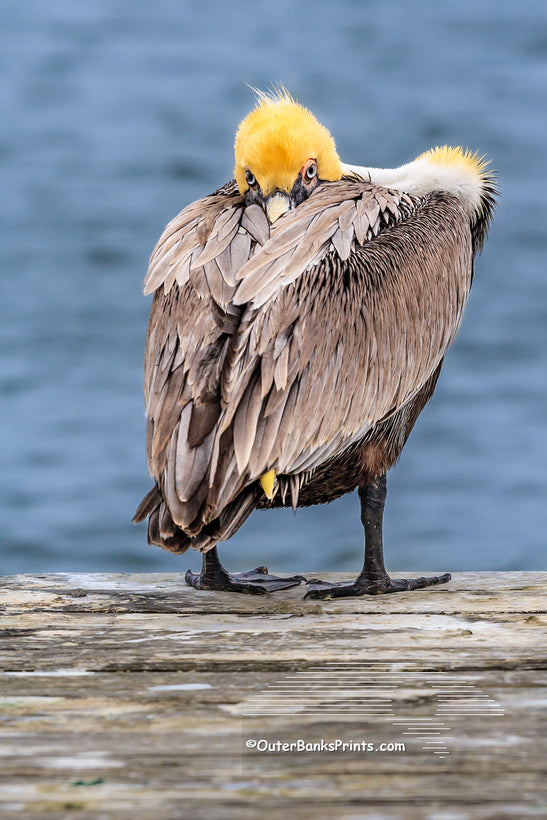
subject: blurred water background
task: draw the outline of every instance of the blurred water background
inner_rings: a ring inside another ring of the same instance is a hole
[[[499,173],[502,197],[484,254],[478,261],[474,287],[460,334],[447,359],[434,399],[422,415],[389,482],[385,538],[388,568],[419,570],[547,569],[546,534],[547,281],[546,262],[547,5],[543,0],[373,3],[357,0],[257,3],[103,0],[3,1],[0,35],[1,136],[0,400],[1,404],[0,571],[182,570],[200,565],[199,555],[177,557],[148,546],[144,527],[129,524],[133,511],[150,484],[145,465],[141,361],[150,300],[140,294],[148,257],[165,223],[187,204],[231,178],[233,136],[238,123],[254,103],[248,84],[263,88],[280,81],[332,131],[345,162],[382,166],[401,165],[434,144],[461,144],[488,154]],[[334,504],[309,510],[255,513],[221,553],[230,569],[265,563],[275,570],[359,570],[363,539],[356,496],[347,496]]]

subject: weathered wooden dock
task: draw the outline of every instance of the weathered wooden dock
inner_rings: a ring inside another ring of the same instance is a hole
[[[0,811],[18,817],[231,819],[343,818],[428,818],[432,820],[547,817],[547,573],[458,573],[449,585],[405,594],[321,602],[302,600],[303,588],[260,597],[188,589],[179,575],[29,575],[3,578],[0,587],[1,636]]]

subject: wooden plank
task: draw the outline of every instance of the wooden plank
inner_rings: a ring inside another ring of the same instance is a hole
[[[192,591],[179,575],[28,575],[4,578],[0,586],[0,811],[25,816],[238,818],[363,818],[506,818],[547,816],[545,784],[547,680],[547,573],[461,573],[447,586],[404,594],[322,602],[302,600],[302,588],[260,597]],[[245,748],[246,742],[314,743],[371,743],[375,750],[265,751]],[[406,744],[389,752],[381,744]]]

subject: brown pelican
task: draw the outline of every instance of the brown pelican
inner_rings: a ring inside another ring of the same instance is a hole
[[[436,147],[396,170],[342,165],[330,133],[284,90],[270,95],[260,94],[255,109],[241,122],[235,141],[235,180],[184,209],[165,229],[152,255],[144,292],[153,295],[145,353],[145,389],[148,466],[156,484],[140,504],[134,521],[149,517],[148,542],[179,554],[191,547],[203,551],[202,573],[186,572],[186,581],[196,588],[258,593],[290,587],[307,580],[301,576],[274,577],[262,566],[248,573],[230,574],[219,561],[216,544],[231,537],[255,508],[311,505],[328,502],[358,487],[365,538],[364,567],[355,581],[334,584],[311,580],[307,597],[336,597],[417,589],[448,581],[450,576],[392,580],[383,566],[382,525],[387,471],[399,456],[417,418],[434,391],[445,353],[458,330],[472,281],[474,256],[482,247],[494,207],[495,182],[481,157],[459,148]]]

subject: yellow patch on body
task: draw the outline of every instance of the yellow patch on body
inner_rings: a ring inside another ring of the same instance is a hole
[[[260,476],[259,480],[266,496],[270,501],[273,497],[274,493],[275,473],[273,469]]]
[[[318,178],[327,181],[340,180],[342,171],[334,140],[328,130],[320,124],[310,111],[295,101],[284,89],[273,95],[260,94],[257,105],[240,124],[235,138],[235,164],[234,173],[240,193],[244,194],[249,187],[244,176],[249,169],[256,178],[265,197],[277,189],[290,193],[302,167],[308,159],[316,159]]]

